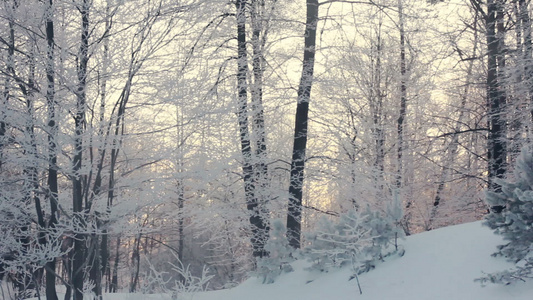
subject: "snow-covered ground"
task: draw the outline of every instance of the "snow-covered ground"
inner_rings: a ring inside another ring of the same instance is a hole
[[[402,299],[411,300],[519,300],[533,300],[533,281],[507,286],[489,284],[483,287],[473,279],[483,276],[483,272],[492,272],[505,269],[511,265],[503,259],[490,257],[502,239],[495,235],[487,227],[482,227],[481,222],[475,222],[422,233],[407,238],[403,243],[406,251],[403,257],[395,257],[380,265],[374,270],[359,277],[362,290],[360,294],[355,280],[348,281],[352,272],[348,269],[340,270],[326,274],[312,274],[300,268],[295,272],[281,276],[276,283],[269,285],[262,285],[258,279],[252,278],[235,288],[228,290],[196,294],[194,300],[228,300],[241,299],[264,300],[293,300],[297,299],[314,300],[334,299],[339,300],[351,299],[374,300]]]
[[[207,300],[330,300],[352,300],[356,299],[369,300],[388,300],[392,299],[409,300],[533,300],[533,281],[519,283],[507,286],[489,284],[483,287],[473,279],[483,276],[483,272],[489,273],[511,267],[504,259],[490,257],[502,240],[479,222],[475,222],[436,230],[415,235],[406,239],[403,244],[406,251],[404,257],[393,257],[373,270],[359,277],[362,290],[360,294],[355,280],[349,280],[352,273],[349,268],[326,273],[309,273],[301,262],[295,265],[296,271],[279,277],[275,283],[266,285],[256,278],[252,278],[237,287],[226,290],[198,293],[182,299]],[[105,300],[132,300],[151,299],[156,300],[169,298],[155,295],[138,295],[117,294],[104,296]]]

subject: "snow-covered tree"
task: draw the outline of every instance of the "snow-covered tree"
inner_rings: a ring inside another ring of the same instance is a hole
[[[257,263],[257,275],[263,278],[263,283],[273,283],[280,274],[294,271],[290,263],[296,259],[292,255],[292,248],[290,247],[285,235],[286,233],[286,228],[281,219],[276,219],[271,223],[272,231],[269,239],[265,246],[265,250],[268,252],[268,256],[259,259]]]
[[[355,210],[351,210],[341,216],[337,223],[333,223],[328,219],[324,218],[320,220],[317,230],[306,236],[311,243],[303,252],[313,263],[312,268],[324,271],[337,267],[351,265],[356,273],[362,273],[374,268],[379,261],[392,254],[397,253],[399,249],[396,241],[404,234],[399,224],[402,218],[401,207],[398,203],[392,206],[386,214],[371,210],[369,206],[361,213]],[[404,254],[402,249],[399,254]]]
[[[327,271],[332,268],[344,266],[360,257],[363,251],[363,245],[368,244],[371,240],[368,236],[368,229],[364,228],[363,223],[363,219],[355,210],[351,210],[340,217],[339,221],[335,224],[330,220],[326,218],[322,218],[317,225],[317,230],[307,235],[307,239],[312,243],[304,249],[304,253],[313,264],[312,269],[317,269],[321,271]]]
[[[522,152],[516,163],[514,174],[514,179],[509,181],[499,180],[498,183],[502,187],[500,192],[488,191],[486,201],[490,207],[499,206],[505,207],[501,213],[492,213],[488,215],[485,224],[496,231],[496,233],[502,235],[504,239],[507,243],[499,246],[498,251],[493,255],[502,255],[515,263],[515,267],[509,270],[497,273],[491,274],[480,280],[501,283],[508,283],[526,278],[533,278],[533,152],[529,147],[525,147]]]

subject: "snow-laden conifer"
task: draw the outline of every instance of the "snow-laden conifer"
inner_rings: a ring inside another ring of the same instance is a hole
[[[313,263],[312,268],[322,271],[327,271],[332,268],[351,265],[358,274],[374,268],[377,263],[386,257],[398,251],[397,240],[403,233],[399,226],[401,218],[401,206],[391,205],[386,214],[373,210],[368,207],[361,213],[355,210],[351,210],[340,216],[339,220],[335,223],[326,218],[320,220],[317,230],[307,235],[310,245],[304,249],[304,254]]]
[[[269,239],[265,246],[265,250],[268,252],[268,256],[259,259],[257,263],[257,275],[263,279],[263,283],[269,284],[274,282],[280,274],[294,271],[290,263],[295,260],[292,254],[292,248],[290,247],[286,237],[286,228],[282,220],[276,219],[271,223],[272,231]]]
[[[480,280],[483,282],[488,281],[507,284],[513,281],[520,280],[527,278],[533,278],[533,160],[533,153],[530,148],[524,148],[520,156],[517,160],[513,180],[499,180],[498,183],[501,187],[501,191],[491,191],[487,192],[486,201],[490,207],[499,206],[506,207],[501,213],[492,213],[487,216],[485,224],[491,228],[498,234],[502,235],[506,243],[498,247],[498,251],[493,255],[502,255],[512,261],[516,264],[514,268],[506,271],[490,274]]]

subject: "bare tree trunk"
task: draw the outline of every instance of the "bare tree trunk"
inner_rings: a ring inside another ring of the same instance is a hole
[[[426,229],[429,230],[433,229],[435,219],[440,205],[442,201],[442,193],[447,182],[451,174],[451,166],[456,158],[459,144],[459,135],[465,114],[466,105],[471,85],[471,81],[474,63],[474,59],[469,59],[466,75],[466,81],[459,107],[459,115],[453,128],[452,140],[450,142],[447,148],[447,156],[442,165],[442,169],[440,179],[435,194],[433,206]],[[477,15],[473,23],[474,39],[474,44],[472,53],[472,57],[477,57],[477,43],[478,39],[477,22]]]
[[[177,255],[180,262],[183,263],[184,255],[184,222],[185,214],[184,216],[185,194],[185,183],[183,177],[185,171],[184,168],[184,160],[183,145],[186,139],[183,127],[178,125],[183,124],[183,115],[177,104],[176,106],[176,118],[178,126],[176,126],[177,134],[176,152],[177,152],[176,162],[177,181],[177,190],[178,204],[177,202],[178,210],[178,245],[177,247],[178,251]],[[184,280],[181,277],[180,280]]]
[[[184,211],[183,213],[184,207],[185,198],[184,195],[184,183],[182,179],[178,184],[178,207],[179,211],[178,220],[178,232],[179,236],[178,243],[178,251],[177,255],[180,262],[183,262],[184,256],[184,245],[185,241],[184,236]]]
[[[487,92],[489,133],[488,136],[488,172],[489,190],[499,191],[501,188],[495,181],[496,178],[502,178],[505,173],[506,151],[504,113],[504,109],[506,98],[502,88],[500,64],[504,62],[502,50],[502,44],[503,32],[499,32],[500,26],[503,16],[499,7],[503,3],[493,0],[488,0],[487,5],[487,11],[486,28],[488,53],[487,64]],[[505,208],[502,206],[496,206],[491,208],[493,212],[499,213]]]
[[[256,224],[257,229],[257,233],[254,237],[254,241],[257,249],[255,257],[263,257],[269,254],[263,249],[269,237],[268,209],[266,206],[268,202],[268,197],[267,193],[268,185],[267,149],[266,138],[263,103],[263,86],[264,60],[263,51],[267,33],[263,30],[265,5],[264,0],[252,0],[251,6],[252,28],[252,39],[253,57],[252,61],[254,82],[253,82],[251,92],[253,120],[253,128],[256,147],[255,154],[254,176],[253,180],[255,185],[255,199],[257,206],[253,214],[250,219],[251,224]]]
[[[26,99],[26,109],[29,116],[35,116],[34,97],[35,73],[35,46],[32,42],[31,49],[28,82],[28,87],[27,91],[21,84],[21,88]],[[26,198],[27,203],[35,203],[39,202],[40,207],[40,199],[37,193],[40,189],[38,169],[32,162],[29,166],[25,167],[26,179],[27,181],[26,186]],[[34,159],[38,158],[37,142],[35,134],[35,127],[33,118],[28,118],[25,130],[28,135],[29,141],[28,149],[26,150],[26,155],[28,155]],[[39,289],[37,279],[42,277],[42,270],[33,271],[33,277],[32,279],[36,284],[35,288]],[[44,220],[41,220],[41,222],[37,221],[39,226],[44,226]],[[27,241],[23,244],[29,246],[29,241]]]
[[[399,116],[397,122],[397,165],[396,192],[400,201],[402,201],[403,173],[404,138],[404,134],[407,105],[407,74],[406,57],[405,34],[404,25],[403,0],[398,0],[399,27],[400,41],[400,99]],[[410,210],[412,203],[411,199],[406,199],[405,210],[405,214],[402,221],[402,226],[406,234],[410,235]]]
[[[110,285],[110,289],[109,289],[111,293],[116,293],[118,289],[118,267],[120,259],[120,252],[119,252],[121,240],[119,235],[119,237],[117,237],[115,255],[113,268],[112,277]]]
[[[523,0],[518,0],[519,5],[518,10],[521,35],[523,39],[522,51],[522,61],[524,65],[524,74],[523,79],[528,87],[529,98],[525,105],[530,107],[529,114],[526,118],[521,118],[525,122],[526,136],[526,141],[531,143],[533,128],[533,68],[532,63],[533,55],[532,28],[528,5],[529,1]]]
[[[7,119],[7,113],[6,111],[10,96],[11,90],[12,81],[9,75],[5,77],[4,89],[1,101],[0,118],[0,171],[2,168],[4,159],[3,155],[4,149],[6,143]],[[8,21],[8,25],[9,31],[7,43],[7,55],[6,66],[8,73],[14,75],[14,64],[15,42],[15,24],[14,15],[16,7],[16,2],[11,5],[12,12],[11,10]]]
[[[55,82],[54,53],[54,33],[53,10],[53,0],[49,0],[47,4],[46,13],[46,26],[47,54],[47,58],[45,66],[47,82],[46,97],[48,112],[48,178],[47,183],[48,189],[47,194],[50,204],[50,218],[48,224],[48,230],[54,231],[57,223],[58,203],[57,158],[56,149],[57,149],[56,140],[58,130],[58,126],[56,118]],[[46,263],[46,296],[47,300],[58,300],[55,284],[55,279],[56,260],[54,259]],[[40,214],[39,210],[37,213]]]
[[[306,147],[307,141],[309,104],[313,80],[316,46],[316,37],[318,18],[318,0],[306,0],[307,12],[305,34],[303,65],[299,86],[295,123],[294,140],[291,165],[287,222],[287,237],[290,246],[296,249],[300,249],[301,237],[301,229],[303,186],[306,154]]]
[[[382,26],[381,15],[378,27],[376,40],[376,56],[372,58],[372,85],[370,88],[370,94],[369,99],[373,125],[371,130],[374,138],[375,149],[374,174],[374,179],[377,192],[378,201],[385,199],[384,186],[384,173],[385,169],[384,165],[385,157],[385,137],[383,127],[383,100],[385,92],[382,89],[382,51]],[[371,54],[373,56],[373,49]]]
[[[135,238],[134,245],[134,247],[131,259],[132,264],[135,268],[132,274],[130,282],[130,287],[129,292],[133,294],[136,290],[138,284],[140,271],[140,250],[141,238],[141,234],[137,234],[139,235]]]
[[[109,56],[109,40],[107,34],[111,31],[110,12],[110,2],[106,1],[105,33],[103,37],[103,62],[100,67],[102,71],[98,73],[98,80],[100,88],[100,99],[98,136],[103,140],[102,144],[98,146],[98,161],[96,165],[96,174],[91,193],[87,192],[86,198],[91,199],[87,203],[87,210],[89,210],[95,197],[99,195],[101,191],[103,166],[106,155],[106,147],[109,136],[110,130],[105,131],[105,115],[107,91],[108,70]],[[98,227],[102,227],[102,232],[100,244],[96,246],[95,251],[99,252],[95,256],[94,265],[91,269],[91,279],[95,281],[95,286],[94,291],[97,296],[101,297],[103,289],[102,282],[106,276],[110,278],[110,270],[109,239],[107,227],[108,222],[107,217],[111,210],[111,204],[108,200],[106,206],[106,211],[97,221]],[[109,292],[110,279],[105,281],[106,285],[105,290]],[[97,235],[92,235],[91,239],[98,239]],[[93,157],[91,151],[91,164],[93,164]],[[92,178],[92,169],[90,176]],[[97,268],[97,270],[92,269]]]
[[[83,144],[83,139],[85,124],[86,88],[88,57],[89,19],[89,4],[87,0],[83,0],[78,9],[81,14],[81,22],[82,20],[80,47],[78,57],[78,81],[76,111],[74,118],[75,127],[73,169],[73,210],[76,226],[74,234],[74,250],[72,268],[73,268],[72,283],[74,300],[83,300],[83,292],[85,257],[92,254],[87,253],[85,243],[86,243],[87,235],[75,231],[84,231],[85,224],[84,215],[82,178],[80,172],[82,166]]]
[[[35,40],[29,41],[29,53],[28,57],[29,68],[27,85],[18,79],[18,86],[25,99],[27,119],[24,129],[27,140],[24,146],[24,155],[29,157],[23,165],[24,181],[23,185],[24,197],[22,200],[24,206],[30,207],[32,203],[39,209],[37,224],[41,229],[38,237],[38,241],[42,246],[47,243],[45,231],[46,226],[38,193],[40,189],[37,168],[35,161],[38,157],[37,143],[34,131],[34,123],[35,113],[34,102],[35,80]],[[25,269],[15,274],[14,284],[19,292],[18,296],[24,298],[33,296],[34,292],[39,290],[38,280],[41,276],[42,268],[35,271],[30,270],[34,266],[25,265]],[[15,57],[15,23],[14,14],[18,6],[18,2],[14,0],[11,6],[12,11],[8,18],[9,24],[9,36],[7,45],[8,55],[6,63],[8,73],[14,78],[18,78],[14,67]],[[22,223],[21,234],[16,241],[22,245],[23,251],[17,255],[25,253],[30,245],[31,242],[29,234],[31,226],[31,220],[27,219]],[[0,132],[0,167],[1,169],[3,157],[1,157],[7,125],[4,118],[7,112],[3,109],[1,113]],[[7,75],[6,79],[2,107],[6,109],[10,97],[10,93],[13,88],[11,79]]]
[[[176,101],[176,144],[175,153],[176,151],[175,167],[177,203],[178,212],[177,216],[178,228],[178,237],[176,251],[177,257],[180,263],[183,263],[184,257],[184,251],[185,239],[184,234],[185,224],[184,220],[185,216],[184,212],[185,202],[185,182],[184,177],[185,173],[184,164],[184,159],[185,155],[183,148],[186,139],[184,127],[183,113]],[[178,281],[184,283],[184,277],[182,274],[178,274]],[[154,239],[152,239],[152,244],[153,246]]]
[[[252,233],[251,241],[253,250],[253,257],[261,257],[265,255],[264,248],[264,231],[265,226],[261,214],[261,210],[256,193],[256,182],[254,179],[253,155],[251,145],[248,118],[248,107],[247,103],[248,99],[248,90],[247,76],[249,71],[246,47],[246,14],[247,0],[236,0],[236,7],[237,30],[238,52],[238,56],[237,60],[238,68],[237,78],[238,100],[238,118],[241,148],[241,152],[243,157],[243,175],[245,195],[248,210],[250,214],[250,222]]]

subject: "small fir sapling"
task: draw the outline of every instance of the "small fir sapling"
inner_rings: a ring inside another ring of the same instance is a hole
[[[317,228],[314,232],[308,234],[307,239],[312,243],[304,249],[304,254],[313,264],[311,268],[322,271],[327,271],[332,268],[337,268],[347,265],[355,260],[359,260],[362,254],[364,246],[369,243],[368,230],[362,226],[363,219],[355,210],[351,210],[341,216],[336,224],[325,217],[319,220]]]
[[[351,264],[355,273],[359,274],[373,269],[377,263],[386,257],[396,253],[403,255],[403,250],[397,245],[397,239],[403,237],[403,232],[399,225],[402,217],[401,205],[394,201],[387,209],[387,215],[374,211],[367,207],[363,213],[351,210],[341,216],[336,224],[324,217],[318,223],[317,230],[307,235],[307,239],[312,243],[303,251],[307,258],[313,263],[312,268],[322,271],[327,271],[332,268],[336,268]]]
[[[529,279],[533,278],[533,153],[530,148],[524,148],[517,160],[514,172],[514,182],[509,181],[499,180],[497,182],[501,187],[501,191],[488,191],[486,197],[486,202],[490,207],[499,206],[503,206],[506,208],[500,213],[492,213],[487,216],[484,224],[493,229],[497,234],[502,235],[507,244],[498,246],[498,252],[494,253],[494,256],[501,255],[515,263],[515,267],[505,271],[491,274],[479,279],[482,283],[486,282],[501,283],[508,284],[514,281]]]
[[[398,239],[403,237],[404,233],[400,226],[400,222],[402,217],[402,212],[401,205],[398,205],[398,201],[395,201],[387,207],[387,214],[382,214],[367,207],[365,211],[361,214],[364,220],[362,226],[367,229],[368,234],[371,240],[369,244],[363,249],[363,261],[356,270],[359,273],[366,272],[374,268],[381,261],[386,257],[398,253],[403,257],[403,251],[398,244]]]
[[[272,230],[268,241],[265,246],[265,250],[268,252],[268,256],[258,259],[257,264],[257,276],[263,279],[263,284],[268,284],[273,283],[280,274],[292,272],[294,268],[289,264],[295,260],[292,254],[292,250],[288,243],[286,236],[286,227],[281,219],[276,219],[271,224]]]

